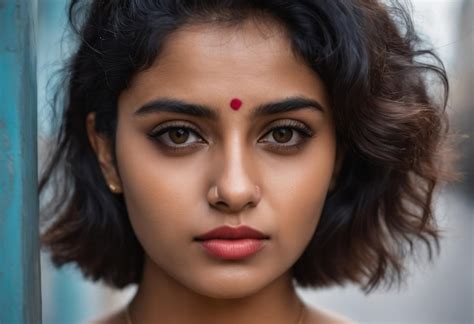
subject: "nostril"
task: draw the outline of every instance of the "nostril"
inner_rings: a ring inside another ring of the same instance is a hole
[[[225,202],[221,201],[220,201],[216,203],[217,206],[228,207],[228,206]]]

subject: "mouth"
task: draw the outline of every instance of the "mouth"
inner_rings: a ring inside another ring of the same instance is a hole
[[[195,238],[194,241],[198,242],[210,256],[223,260],[237,260],[249,257],[264,248],[266,241],[270,239],[270,236],[264,234],[259,231],[247,226],[233,227],[225,226],[221,226]]]

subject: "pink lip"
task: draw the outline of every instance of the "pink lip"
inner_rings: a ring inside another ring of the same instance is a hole
[[[261,239],[241,239],[235,240],[215,239],[210,240],[202,241],[201,240],[200,244],[210,255],[220,259],[227,260],[236,260],[245,258],[250,256],[254,254],[264,247],[264,241]]]
[[[221,226],[195,238],[195,240],[199,242],[204,249],[212,256],[224,260],[235,260],[245,258],[250,256],[262,249],[265,245],[265,240],[270,237],[248,226],[242,226],[235,228],[227,226]]]

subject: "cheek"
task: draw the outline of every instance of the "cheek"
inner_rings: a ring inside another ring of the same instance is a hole
[[[196,204],[202,200],[200,191],[202,179],[193,167],[193,163],[173,160],[160,157],[159,149],[153,144],[130,131],[127,136],[123,136],[124,131],[120,132],[120,127],[117,133],[116,154],[128,212],[132,226],[139,240],[149,254],[160,255],[168,250],[173,251],[171,247],[179,242],[186,242],[188,237],[191,242],[194,231],[192,226]],[[156,253],[155,249],[161,249],[160,253]],[[157,245],[157,239],[161,241]]]
[[[281,243],[279,247],[284,255],[293,255],[297,252],[302,252],[315,232],[329,188],[333,172],[335,160],[335,142],[332,135],[327,134],[318,139],[318,143],[295,161],[285,166],[280,166],[280,172],[267,177],[272,180],[268,183],[270,188],[280,188],[272,198],[272,204],[275,209],[274,215],[278,215],[278,235]]]

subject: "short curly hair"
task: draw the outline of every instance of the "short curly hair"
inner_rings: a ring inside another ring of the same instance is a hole
[[[109,192],[86,134],[86,115],[91,112],[96,112],[96,131],[114,141],[117,121],[117,102],[119,94],[127,88],[133,76],[151,66],[172,33],[187,24],[203,23],[237,25],[250,18],[272,19],[285,27],[295,55],[303,59],[322,79],[327,89],[334,116],[338,146],[345,151],[337,186],[327,196],[318,227],[307,248],[291,270],[298,285],[316,287],[355,282],[368,293],[382,283],[391,284],[403,280],[405,257],[414,252],[414,243],[425,242],[430,261],[434,247],[439,254],[440,230],[436,224],[432,208],[433,191],[445,176],[439,153],[448,132],[446,113],[448,82],[443,64],[431,49],[425,49],[414,29],[409,10],[398,2],[384,3],[374,0],[270,0],[253,1],[233,0],[162,0],[158,1],[124,0],[111,1],[99,0],[87,1],[73,0],[69,7],[69,21],[78,38],[78,47],[65,69],[66,92],[63,101],[57,101],[56,108],[61,108],[61,125],[54,151],[41,177],[39,187],[42,194],[51,186],[56,192],[48,204],[52,220],[42,234],[43,245],[51,251],[53,262],[58,266],[71,262],[76,262],[85,275],[95,280],[100,279],[117,288],[140,282],[143,268],[144,252],[131,227],[123,197]],[[432,92],[428,86],[428,76],[439,80],[437,90]]]

